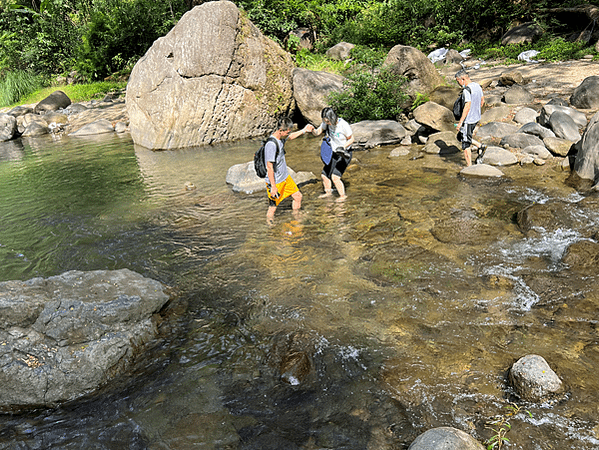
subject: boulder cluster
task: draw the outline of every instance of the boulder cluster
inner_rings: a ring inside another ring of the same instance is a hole
[[[107,94],[102,101],[92,101],[81,103],[72,103],[71,99],[61,90],[57,90],[35,105],[19,106],[13,108],[4,113],[0,113],[0,142],[6,141],[22,137],[37,137],[52,134],[67,134],[73,136],[86,136],[112,132],[122,133],[128,130],[128,121],[124,107],[124,101],[118,98],[118,93]]]

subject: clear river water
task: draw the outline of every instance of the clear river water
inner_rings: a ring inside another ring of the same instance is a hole
[[[304,197],[302,212],[293,215],[288,202],[279,207],[273,224],[267,224],[265,192],[250,195],[234,193],[224,180],[229,166],[251,160],[257,141],[157,152],[135,146],[128,135],[109,135],[83,141],[68,137],[21,140],[0,143],[0,281],[57,275],[65,271],[128,268],[171,286],[176,294],[165,312],[158,337],[138,359],[133,369],[96,393],[60,407],[0,416],[0,449],[406,449],[417,436],[432,427],[450,426],[462,429],[482,442],[494,435],[487,423],[506,413],[510,400],[523,409],[510,419],[509,450],[599,449],[599,339],[597,328],[599,297],[596,274],[577,275],[560,261],[566,248],[599,228],[599,217],[590,213],[579,219],[585,227],[524,234],[514,219],[517,212],[530,205],[554,201],[578,203],[585,198],[564,183],[567,175],[558,165],[502,168],[507,177],[495,181],[459,177],[461,155],[420,155],[416,146],[407,157],[388,158],[392,147],[357,151],[345,177],[348,197],[343,203],[317,198],[323,188],[319,182],[301,186]],[[511,364],[528,353],[542,355],[565,383],[565,394],[541,404],[518,401],[507,380]],[[317,138],[300,138],[287,144],[288,165],[297,171],[320,172]],[[453,239],[443,239],[445,227],[458,227]]]

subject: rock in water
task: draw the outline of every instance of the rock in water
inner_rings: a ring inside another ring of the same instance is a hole
[[[126,103],[130,121],[130,132],[135,143],[150,149],[171,149],[262,136],[274,129],[278,117],[289,112],[293,102],[293,84],[292,73],[294,66],[291,56],[273,41],[267,38],[229,1],[216,1],[202,4],[187,12],[166,36],[158,39],[134,67],[127,86]]]
[[[28,407],[51,406],[80,397],[93,391],[129,368],[142,345],[155,337],[156,327],[154,316],[169,300],[162,284],[126,269],[116,271],[70,272],[45,279],[35,278],[28,281],[9,281],[0,283],[0,392],[0,411],[14,411]]]

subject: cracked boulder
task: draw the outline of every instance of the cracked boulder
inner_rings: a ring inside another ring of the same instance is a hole
[[[126,105],[130,120],[130,132],[135,143],[150,149],[172,149],[261,136],[273,130],[279,116],[289,113],[293,105],[293,59],[279,45],[264,36],[238,9],[234,3],[227,1],[206,2],[187,12],[167,35],[158,39],[134,67],[127,86]]]
[[[116,271],[70,272],[45,279],[37,278],[26,281],[9,281],[0,283],[0,406],[0,412],[11,412],[34,407],[49,407],[78,398],[94,391],[128,369],[145,344],[154,338],[157,332],[156,315],[169,299],[162,284],[126,269]]]

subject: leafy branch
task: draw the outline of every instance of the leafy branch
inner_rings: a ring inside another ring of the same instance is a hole
[[[485,428],[490,430],[494,433],[485,443],[487,450],[501,450],[503,445],[509,443],[509,440],[506,436],[511,429],[511,425],[510,420],[519,413],[521,412],[521,407],[514,403],[510,403],[504,407],[508,411],[503,414],[496,416],[485,424]],[[532,414],[527,410],[524,410],[531,418]]]

